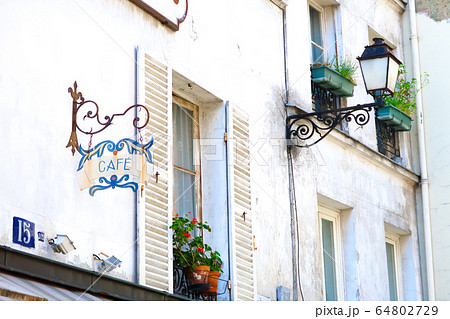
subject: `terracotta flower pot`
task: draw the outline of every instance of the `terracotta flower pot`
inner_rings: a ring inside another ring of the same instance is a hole
[[[217,293],[218,285],[218,279],[220,276],[220,271],[210,271],[208,279],[208,281],[211,285],[211,287],[208,291],[207,289],[207,293]]]
[[[210,267],[208,266],[196,266],[193,271],[188,267],[184,269],[188,283],[192,290],[196,290],[200,291],[209,289],[210,288],[210,284],[208,282],[208,278],[210,271]]]

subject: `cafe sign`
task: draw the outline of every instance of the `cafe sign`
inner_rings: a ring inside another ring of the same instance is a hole
[[[153,165],[150,149],[153,144],[153,138],[145,144],[140,130],[145,127],[149,120],[149,112],[145,106],[138,104],[130,106],[122,113],[115,114],[111,116],[99,117],[99,106],[93,100],[85,100],[81,92],[77,92],[77,83],[75,82],[73,87],[68,90],[73,100],[72,105],[72,131],[66,148],[71,148],[73,156],[77,151],[81,156],[77,168],[76,177],[81,190],[88,188],[91,196],[100,190],[120,188],[128,188],[136,192],[139,184],[148,183],[147,166]],[[137,132],[138,141],[128,138],[124,138],[116,142],[110,140],[102,141],[91,148],[93,136],[103,131],[111,125],[115,117],[126,115],[131,110],[135,111],[135,116],[132,123]],[[90,137],[87,150],[79,145],[77,135],[78,131]],[[83,117],[81,110],[84,106],[86,109]],[[140,115],[145,115],[145,120],[140,119]],[[156,181],[158,173],[156,171]]]
[[[186,19],[188,8],[188,0],[129,0],[139,7],[150,14],[157,19],[163,23],[161,24],[167,25],[171,30],[175,31],[179,31],[179,25]]]
[[[116,143],[108,140],[100,143],[88,151],[84,150],[81,146],[79,150],[82,157],[79,162],[77,173],[77,180],[81,190],[89,188],[89,193],[92,197],[96,192],[100,190],[120,188],[129,188],[136,192],[139,184],[147,182],[147,164],[152,164],[151,154],[149,150],[153,143],[153,139],[148,143],[143,145],[131,139],[125,138]]]

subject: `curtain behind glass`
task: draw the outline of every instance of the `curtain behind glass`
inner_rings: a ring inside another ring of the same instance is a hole
[[[190,212],[194,215],[189,217],[196,217],[195,200],[195,176],[185,172],[174,169],[174,182],[175,180],[174,188],[175,212],[182,216]]]
[[[194,171],[193,130],[193,112],[177,105],[173,103],[173,124],[174,138],[173,143],[174,147],[173,151],[174,165],[186,169],[190,171]],[[174,171],[174,203],[175,213],[177,213],[181,216],[183,216],[189,212],[192,212],[192,217],[196,216],[195,189],[195,175],[175,168]]]
[[[194,171],[193,150],[193,112],[177,105],[173,103],[173,113],[174,135],[174,165],[193,171]]]

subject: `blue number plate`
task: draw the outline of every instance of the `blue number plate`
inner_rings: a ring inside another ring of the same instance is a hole
[[[13,243],[14,243],[30,248],[35,248],[35,224],[27,220],[17,217],[13,217]]]

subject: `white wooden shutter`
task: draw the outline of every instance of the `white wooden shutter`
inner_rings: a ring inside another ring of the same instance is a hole
[[[172,219],[172,210],[173,194],[172,189],[173,181],[171,164],[172,116],[172,87],[171,68],[153,58],[144,50],[138,49],[138,103],[144,105],[148,108],[150,115],[149,123],[142,131],[145,144],[153,137],[154,143],[150,149],[153,162],[153,171],[149,169],[148,174],[152,174],[149,183],[139,190],[138,196],[138,243],[139,283],[153,288],[170,292],[173,292],[172,241],[170,227]],[[159,173],[156,183],[155,172]]]
[[[227,141],[230,169],[229,168],[230,180],[230,202],[232,235],[232,239],[233,272],[232,276],[233,288],[233,296],[234,300],[256,300],[256,286],[254,262],[254,253],[252,227],[252,219],[253,221],[251,195],[250,160],[249,119],[247,114],[235,106],[230,105],[228,111],[229,124],[228,133],[228,143]]]

